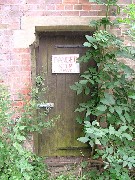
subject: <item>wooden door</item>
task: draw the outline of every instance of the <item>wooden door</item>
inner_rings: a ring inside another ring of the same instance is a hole
[[[84,34],[74,33],[67,32],[69,33],[59,33],[42,34],[39,41],[39,46],[37,54],[37,74],[45,74],[45,84],[47,88],[47,93],[42,96],[43,101],[48,100],[46,101],[50,103],[54,103],[54,107],[50,111],[48,115],[48,119],[60,114],[60,119],[56,122],[54,127],[48,130],[46,128],[43,132],[42,135],[38,135],[38,151],[39,155],[46,156],[81,156],[82,154],[87,155],[90,153],[90,148],[86,145],[76,140],[82,135],[82,126],[76,123],[76,114],[74,111],[78,106],[81,101],[82,103],[84,98],[83,95],[77,96],[75,92],[69,88],[74,82],[78,81],[80,74],[68,73],[52,73],[52,55],[71,54],[79,54],[80,57],[85,53],[86,49],[82,46],[85,41]],[[82,72],[86,69],[86,65],[81,65],[80,70]]]

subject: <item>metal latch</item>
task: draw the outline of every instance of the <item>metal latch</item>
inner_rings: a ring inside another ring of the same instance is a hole
[[[37,105],[39,109],[40,108],[44,108],[48,111],[47,112],[49,112],[49,110],[53,108],[54,107],[54,103],[42,103]]]

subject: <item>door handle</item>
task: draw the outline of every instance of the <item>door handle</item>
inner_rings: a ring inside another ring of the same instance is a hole
[[[37,105],[39,109],[40,108],[45,108],[47,112],[50,112],[48,111],[54,107],[54,103],[42,103]]]

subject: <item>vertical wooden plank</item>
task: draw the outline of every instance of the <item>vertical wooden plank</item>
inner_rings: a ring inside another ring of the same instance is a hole
[[[68,130],[70,134],[72,134],[72,136],[70,136],[69,140],[69,144],[67,148],[71,148],[71,149],[67,150],[73,155],[75,155],[77,150],[76,149],[72,149],[72,146],[74,148],[76,147],[76,143],[74,143],[78,140],[74,138],[75,134],[75,125],[76,121],[75,119],[75,115],[74,111],[76,107],[75,108],[76,94],[74,90],[73,92],[70,88],[70,86],[74,84],[74,82],[78,80],[79,76],[79,74],[66,74],[66,107],[68,108],[66,108],[67,120],[69,122],[68,125]],[[72,45],[76,45],[74,41],[75,41],[74,37],[73,36],[72,41],[68,36],[67,40],[68,38],[67,44]],[[76,48],[71,48],[66,50],[68,51],[72,54],[80,54],[76,52]]]
[[[75,118],[74,133],[74,140],[75,138],[74,145],[74,146],[80,148],[78,153],[77,151],[75,155],[79,154],[80,152],[80,157],[83,153],[85,155],[87,154],[88,156],[87,145],[83,143],[82,143],[77,140],[79,137],[83,136],[83,130],[82,132],[83,127],[84,126],[80,125],[76,122],[76,118],[78,114],[79,113],[76,113],[74,114]],[[77,95],[75,93],[75,96],[74,107],[77,108],[79,107],[79,104],[84,102],[84,96],[83,94]],[[76,44],[83,45],[83,44],[85,40],[84,36],[75,36],[74,39],[74,44]],[[75,51],[75,53],[79,54],[79,58],[80,57],[85,54],[86,50],[85,48],[76,48]],[[81,75],[85,69],[84,64],[80,64],[80,74],[76,80],[77,81],[79,80]],[[86,146],[86,150],[85,148]],[[80,114],[79,115],[80,117]]]
[[[57,105],[56,102],[56,96],[57,96],[56,92],[57,88],[56,75],[54,74],[52,74],[52,56],[53,52],[55,55],[55,41],[56,37],[54,36],[49,37],[51,38],[45,37],[48,39],[47,44],[48,44],[47,49],[48,54],[47,57],[47,65],[48,63],[47,70],[47,76],[48,84],[47,82],[48,88],[48,93],[47,91],[48,97],[48,102],[50,103],[54,103],[54,108],[50,109],[48,113],[48,120],[50,120],[55,116],[57,115],[56,110]],[[46,141],[47,149],[45,146],[46,152],[48,155],[52,155],[55,154],[57,147],[57,134],[56,136],[57,128],[57,122],[55,122],[55,126],[48,130],[46,130],[46,131],[48,135],[45,140]]]
[[[57,74],[57,101],[56,106],[57,104],[57,111],[59,115],[60,113],[60,120],[58,121],[57,128],[57,151],[58,155],[60,153],[63,157],[64,155],[64,151],[60,152],[59,148],[64,146],[65,147],[68,143],[69,134],[67,132],[67,127],[68,121],[66,125],[65,123],[66,119],[66,107],[65,94],[65,90],[66,86],[65,81],[66,75],[64,74]],[[62,44],[60,45],[64,44],[64,41],[66,44],[66,40],[64,36],[57,36],[56,39],[56,44]],[[56,48],[56,53],[57,55],[64,54],[65,54],[65,53],[64,49],[62,49]]]
[[[43,59],[47,59],[47,54],[45,50],[44,52],[44,48],[46,48],[46,45],[44,43],[45,39],[43,38],[41,38],[40,41],[39,46],[39,50],[37,64],[37,77],[40,76],[44,78],[44,72],[48,71],[47,70],[47,64],[43,62]],[[39,133],[38,140],[39,145],[38,150],[38,152],[41,156],[42,147],[44,144],[43,140],[43,136],[40,134]],[[46,96],[42,93],[41,95],[39,92],[38,99],[39,97],[38,102],[41,103],[42,103],[42,99],[43,101],[45,100],[44,96]],[[38,113],[38,116],[40,116],[39,114],[43,112],[42,108],[41,110],[40,108],[37,113]],[[47,82],[45,81],[44,83],[46,84]]]

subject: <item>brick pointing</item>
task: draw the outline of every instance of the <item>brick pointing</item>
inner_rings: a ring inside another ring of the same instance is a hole
[[[38,17],[38,18],[43,17],[51,16],[53,19],[53,16],[57,17],[76,17],[90,17],[90,19],[94,18],[94,19],[105,14],[105,10],[104,6],[93,3],[88,2],[88,0],[0,0],[0,41],[1,39],[0,48],[0,82],[8,85],[11,93],[11,97],[12,97],[14,101],[21,101],[16,94],[19,92],[27,94],[28,93],[28,89],[27,85],[31,84],[31,52],[29,47],[23,48],[23,44],[21,48],[21,43],[17,48],[13,45],[23,41],[23,35],[27,34],[22,28],[22,19],[29,17],[33,18]],[[119,4],[125,5],[131,2],[130,0],[119,0]],[[33,24],[32,20],[28,26],[28,27]],[[15,37],[16,33],[19,35]],[[25,38],[24,41],[28,41]],[[35,27],[33,30],[34,31]]]

